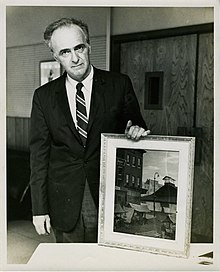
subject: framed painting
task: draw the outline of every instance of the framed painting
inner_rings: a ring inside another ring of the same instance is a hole
[[[195,137],[152,136],[148,136],[136,142],[127,139],[125,135],[111,134],[102,134],[101,151],[101,169],[99,217],[99,225],[98,244],[104,246],[109,246],[175,256],[180,257],[187,257],[189,253],[191,226],[192,196],[194,164],[195,142]]]
[[[61,75],[61,65],[56,61],[50,60],[52,61],[41,61],[40,64],[40,84],[41,86],[57,78]]]

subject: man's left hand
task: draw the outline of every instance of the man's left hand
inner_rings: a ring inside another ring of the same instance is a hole
[[[129,120],[126,127],[125,132],[126,135],[128,139],[133,139],[131,140],[137,141],[142,137],[147,136],[150,132],[150,130],[146,130],[143,128],[136,125],[132,125],[132,121],[130,120]]]

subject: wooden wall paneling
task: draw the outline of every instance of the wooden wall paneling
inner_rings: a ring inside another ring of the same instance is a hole
[[[193,220],[192,229],[194,241],[196,242],[200,239],[210,242],[212,241],[213,231],[213,149],[214,119],[213,104],[214,100],[213,79],[214,63],[213,40],[213,33],[199,35],[199,51],[198,68],[197,93],[196,127],[202,127],[201,157],[200,165],[195,166],[194,196],[193,197],[194,201],[193,208]]]
[[[111,68],[116,71],[120,71],[128,74],[132,79],[135,90],[141,107],[142,113],[153,134],[175,134],[175,129],[182,128],[183,135],[190,135],[197,131],[202,131],[200,157],[200,164],[195,165],[193,200],[192,233],[191,238],[192,242],[212,242],[213,230],[213,134],[214,125],[213,108],[213,24],[207,24],[189,27],[122,35],[112,37],[112,49]],[[144,69],[165,69],[164,80],[165,91],[164,102],[165,107],[162,111],[158,110],[144,110],[143,104],[144,98],[143,77]],[[118,59],[124,57],[120,61],[120,67],[118,67]],[[164,41],[171,37],[170,43]],[[145,52],[140,52],[141,48],[145,48]],[[118,55],[121,47],[122,53]]]
[[[204,34],[200,35],[199,40],[199,53],[198,76],[198,80],[197,87],[198,85],[197,98],[197,102],[196,123],[198,127],[202,127],[204,131],[203,138],[204,136],[204,151],[207,150],[212,151],[207,154],[205,151],[206,156],[204,156],[204,160],[202,163],[202,167],[207,166],[206,172],[207,171],[208,176],[212,176],[213,169],[210,163],[213,155],[213,139],[214,119],[214,87],[213,83],[214,77],[214,59],[213,32],[208,34]]]
[[[30,119],[28,118],[11,117],[7,117],[7,147],[12,149],[21,150],[29,150],[29,133]]]
[[[6,128],[7,132],[6,130],[7,138],[7,146],[10,147],[14,147],[15,145],[15,118],[13,118],[7,117],[7,123]]]
[[[142,113],[146,122],[150,128],[153,134],[177,135],[177,126],[192,126],[193,122],[194,98],[195,67],[196,59],[196,35],[185,35],[176,37],[160,39],[139,41],[124,43],[121,46],[121,72],[128,74],[131,77],[136,94],[139,101]],[[145,72],[151,72],[154,71],[164,71],[164,85],[163,110],[144,110],[145,76]]]
[[[23,133],[24,131],[23,138],[23,145],[25,150],[29,150],[29,138],[30,122],[30,118],[24,118],[23,121],[24,122],[23,125]]]
[[[24,144],[23,143],[23,134],[24,130],[23,125],[24,121],[23,123],[23,118],[15,118],[15,130],[16,132],[15,137],[16,149],[20,149],[19,150],[23,149]]]
[[[120,71],[130,76],[137,97],[139,102],[142,113],[144,113],[144,96],[145,76],[145,71],[152,71],[151,67],[153,66],[153,58],[148,56],[148,55],[152,56],[154,53],[153,47],[153,43],[151,42],[146,43],[145,41],[139,41],[135,42],[122,43],[121,47],[121,52],[120,61],[121,59],[120,67]]]
[[[129,75],[132,81],[134,89],[138,99],[143,117],[144,117],[147,124],[151,129],[153,131],[155,131],[158,124],[157,120],[158,118],[158,112],[154,111],[148,111],[149,115],[147,117],[145,116],[144,103],[145,81],[145,72],[150,72],[154,71],[153,66],[154,68],[155,44],[155,40],[150,40],[148,41],[139,41],[124,43],[121,46],[121,64],[120,70],[121,72]]]
[[[206,23],[208,24],[203,24],[188,26],[179,27],[166,29],[147,31],[142,32],[125,34],[121,35],[117,35],[111,36],[111,61],[110,66],[112,71],[116,71],[120,72],[120,55],[121,45],[124,43],[148,40],[158,39],[172,37],[194,34],[210,33],[214,31],[214,23]]]
[[[165,110],[164,115],[167,120],[167,129],[168,135],[176,135],[179,126],[190,127],[193,125],[194,101],[194,96],[196,56],[196,35],[185,35],[187,36],[182,36],[171,38],[170,37],[167,45],[169,52],[169,54],[166,59],[166,66],[163,68],[168,71],[166,71],[166,79],[164,87],[165,89],[164,94],[164,100]]]

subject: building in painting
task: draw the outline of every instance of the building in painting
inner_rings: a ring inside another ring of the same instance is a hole
[[[142,195],[141,200],[142,203],[147,205],[150,210],[156,212],[163,212],[167,214],[176,214],[177,196],[177,188],[173,182],[176,181],[170,177],[166,176],[162,179],[165,181],[163,186],[153,193],[149,195]]]
[[[141,194],[147,191],[142,188],[143,159],[143,154],[147,151],[138,149],[126,149],[118,148],[116,155],[116,166],[115,189],[115,203],[125,207],[129,203],[135,203],[139,204],[140,202]]]
[[[154,180],[149,178],[150,179],[148,179],[144,182],[143,183],[143,188],[147,190],[146,194],[149,195],[153,193],[163,186],[164,185],[160,184],[158,180]]]

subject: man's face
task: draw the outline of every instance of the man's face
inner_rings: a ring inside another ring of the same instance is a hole
[[[76,25],[69,26],[65,26],[54,31],[51,38],[51,46],[53,51],[54,57],[64,68],[70,77],[77,81],[81,81],[87,77],[91,69],[90,64],[90,50],[91,52],[90,46],[86,41],[86,37],[84,33],[81,28]]]

